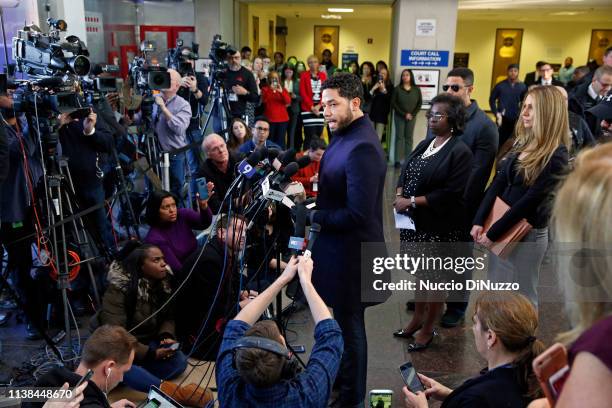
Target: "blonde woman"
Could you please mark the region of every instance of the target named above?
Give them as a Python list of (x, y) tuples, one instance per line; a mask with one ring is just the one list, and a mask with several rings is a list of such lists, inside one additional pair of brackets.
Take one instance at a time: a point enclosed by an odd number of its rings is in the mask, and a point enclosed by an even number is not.
[[(479, 208), (473, 223), (471, 234), (475, 242), (489, 248), (517, 223), (524, 218), (534, 227), (520, 242), (528, 245), (517, 245), (506, 261), (491, 254), (489, 269), (489, 278), (494, 281), (505, 282), (513, 281), (519, 283), (521, 291), (538, 307), (537, 288), (539, 277), (539, 270), (548, 245), (548, 230), (550, 199), (555, 186), (566, 169), (568, 162), (569, 130), (568, 113), (563, 96), (559, 90), (554, 87), (539, 86), (530, 90), (524, 100), (520, 118), (515, 130), (517, 139), (515, 146), (501, 167)], [(486, 233), (483, 228), (484, 222), (493, 207), (496, 197), (501, 198), (510, 208)]]
[[(609, 252), (612, 247), (612, 144), (605, 144), (578, 154), (573, 172), (567, 178), (557, 194), (553, 211), (556, 242), (573, 244), (578, 243), (592, 251), (590, 256), (586, 250), (576, 255), (584, 254), (578, 259), (566, 255), (558, 260), (559, 279), (565, 290), (565, 296), (572, 323), (573, 329), (559, 336), (559, 340), (569, 346), (568, 358), (571, 369), (555, 407), (609, 407), (612, 400), (612, 350), (610, 346), (610, 336), (612, 332), (612, 257)], [(548, 407), (546, 400), (539, 401), (529, 407)]]

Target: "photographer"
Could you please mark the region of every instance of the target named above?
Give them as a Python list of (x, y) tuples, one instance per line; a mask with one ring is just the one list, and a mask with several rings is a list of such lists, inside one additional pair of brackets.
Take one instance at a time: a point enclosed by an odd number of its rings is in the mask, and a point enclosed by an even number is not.
[[(0, 243), (8, 253), (8, 269), (13, 272), (17, 290), (27, 310), (28, 315), (26, 327), (26, 337), (31, 340), (39, 339), (39, 335), (35, 328), (35, 324), (43, 323), (44, 309), (36, 281), (31, 277), (32, 259), (31, 248), (34, 238), (21, 239), (34, 233), (32, 197), (29, 190), (29, 186), (36, 186), (42, 175), (42, 169), (39, 158), (37, 134), (30, 131), (23, 115), (19, 118), (19, 126), (13, 112), (13, 102), (11, 96), (0, 96), (0, 106), (2, 110), (1, 124), (2, 132), (6, 139), (6, 145), (5, 149), (7, 156), (2, 162), (11, 163), (4, 183), (0, 183)], [(17, 130), (23, 128), (23, 133)]]
[(191, 110), (191, 119), (186, 132), (187, 144), (198, 143), (186, 152), (188, 168), (191, 175), (190, 190), (194, 198), (197, 191), (196, 183), (194, 175), (200, 164), (200, 147), (203, 137), (203, 132), (201, 120), (201, 115), (208, 101), (208, 93), (209, 81), (203, 73), (195, 72), (195, 55), (189, 47), (183, 47), (181, 53), (179, 71), (182, 77), (180, 89), (178, 91), (178, 95), (189, 102)]
[[(178, 97), (177, 93), (181, 86), (182, 80), (180, 75), (176, 70), (170, 69), (168, 71), (171, 80), (170, 87), (161, 91), (161, 95), (155, 96), (155, 104), (153, 112), (154, 128), (161, 147), (164, 152), (169, 152), (184, 147), (187, 143), (186, 132), (191, 120), (192, 114), (190, 105), (185, 99)], [(185, 164), (186, 156), (184, 152), (170, 155), (170, 189), (179, 199), (182, 203), (182, 189), (185, 177)]]
[[(220, 405), (226, 407), (264, 406), (311, 407), (326, 407), (328, 402), (334, 380), (339, 369), (343, 346), (341, 331), (337, 322), (333, 320), (327, 306), (320, 297), (311, 282), (313, 263), (310, 258), (300, 257), (298, 261), (294, 256), (280, 277), (261, 294), (254, 299), (239, 312), (235, 319), (229, 322), (225, 330), (220, 352), (217, 358), (216, 381)], [(315, 323), (315, 342), (305, 371), (299, 372), (293, 359), (289, 358), (285, 340), (274, 322), (269, 320), (255, 323), (276, 296), (295, 276), (297, 273)], [(269, 343), (280, 352), (276, 353), (249, 345), (250, 341), (262, 344)]]
[[(58, 131), (62, 154), (68, 157), (68, 165), (74, 185), (74, 189), (80, 206), (79, 212), (105, 202), (103, 183), (103, 174), (100, 168), (100, 155), (104, 153), (111, 153), (113, 146), (112, 136), (104, 126), (99, 124), (97, 114), (90, 110), (90, 114), (83, 120), (73, 119), (67, 112), (59, 115), (60, 126)], [(114, 247), (114, 242), (109, 221), (106, 216), (105, 207), (103, 206), (85, 216), (85, 222), (90, 225), (89, 233), (98, 232), (106, 247), (110, 248)]]
[(229, 67), (226, 76), (224, 84), (228, 97), (232, 117), (244, 117), (246, 110), (247, 102), (256, 103), (259, 101), (258, 89), (253, 74), (247, 69), (241, 65), (241, 55), (237, 50), (229, 49), (227, 56)]

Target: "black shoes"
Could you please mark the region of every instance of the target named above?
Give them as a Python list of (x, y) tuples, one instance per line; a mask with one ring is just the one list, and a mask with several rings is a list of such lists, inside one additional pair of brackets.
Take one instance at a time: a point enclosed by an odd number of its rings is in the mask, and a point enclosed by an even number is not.
[(408, 352), (412, 352), (421, 351), (427, 349), (437, 335), (437, 333), (434, 328), (434, 330), (431, 334), (431, 338), (425, 343), (420, 343), (416, 342), (408, 344), (407, 349)]
[(397, 331), (393, 333), (394, 338), (395, 337), (404, 338), (409, 338), (413, 337), (417, 330), (418, 331), (422, 326), (422, 324), (412, 331), (407, 331), (404, 329), (397, 330)]

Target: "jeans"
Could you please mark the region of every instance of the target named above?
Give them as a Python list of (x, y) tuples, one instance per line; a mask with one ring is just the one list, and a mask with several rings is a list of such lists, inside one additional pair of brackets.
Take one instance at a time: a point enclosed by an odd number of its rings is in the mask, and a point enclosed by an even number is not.
[(394, 114), (395, 133), (396, 137), (395, 162), (401, 162), (412, 152), (413, 146), (413, 136), (416, 118), (414, 116), (412, 120), (408, 121), (401, 115), (396, 112)]
[(502, 259), (492, 254), (490, 255), (488, 278), (493, 282), (515, 282), (519, 284), (519, 292), (524, 295), (538, 308), (538, 302), (537, 287), (539, 283), (539, 273), (548, 245), (548, 228), (543, 228), (539, 229), (533, 228), (517, 245), (510, 254), (507, 259)]
[(190, 174), (190, 187), (191, 197), (194, 198), (197, 191), (197, 184), (194, 176), (197, 172), (199, 168), (200, 162), (201, 144), (203, 137), (202, 129), (196, 128), (187, 131), (187, 140), (189, 144), (196, 142), (199, 144), (186, 152), (186, 156), (187, 160), (188, 170)]
[(139, 365), (134, 364), (129, 371), (125, 372), (123, 381), (128, 387), (138, 391), (148, 393), (150, 386), (154, 385), (159, 388), (162, 380), (166, 380), (176, 378), (186, 370), (187, 366), (187, 358), (182, 351), (178, 351), (169, 359), (147, 361)]
[(182, 195), (182, 190), (185, 180), (185, 170), (186, 158), (185, 152), (180, 153), (170, 157), (170, 166), (169, 170), (170, 176), (170, 191), (178, 197), (179, 201), (180, 202), (176, 204), (182, 204), (184, 198)]
[(334, 317), (338, 323), (341, 329), (344, 343), (344, 351), (342, 358), (339, 372), (335, 384), (339, 391), (339, 399), (342, 406), (353, 407), (363, 407), (366, 391), (367, 369), (367, 340), (365, 326), (364, 307), (357, 311), (345, 311), (338, 309), (334, 309)]
[(269, 135), (271, 141), (277, 144), (284, 150), (286, 146), (286, 141), (285, 143), (286, 138), (287, 130), (289, 122), (278, 122), (270, 124), (270, 137)]
[[(106, 215), (106, 205), (84, 216), (83, 222), (88, 229), (89, 235), (99, 237), (107, 248), (112, 251), (116, 247), (109, 220)], [(105, 194), (103, 186), (101, 182), (97, 180), (87, 185), (79, 184), (74, 186), (80, 205), (79, 212), (104, 202)]]

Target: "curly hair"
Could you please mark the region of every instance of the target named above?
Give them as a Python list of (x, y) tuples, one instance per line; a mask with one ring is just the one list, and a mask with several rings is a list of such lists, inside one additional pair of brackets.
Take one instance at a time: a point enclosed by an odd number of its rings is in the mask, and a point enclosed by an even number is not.
[(322, 91), (326, 89), (337, 89), (341, 97), (351, 100), (355, 98), (360, 98), (360, 101), (363, 101), (363, 86), (360, 79), (353, 74), (346, 72), (338, 72), (337, 74), (324, 81), (321, 88)]
[(466, 117), (467, 116), (465, 107), (459, 98), (448, 94), (443, 93), (438, 95), (431, 100), (431, 107), (435, 104), (445, 104), (447, 107), (447, 119), (454, 135), (458, 135), (462, 134), (465, 127)]

